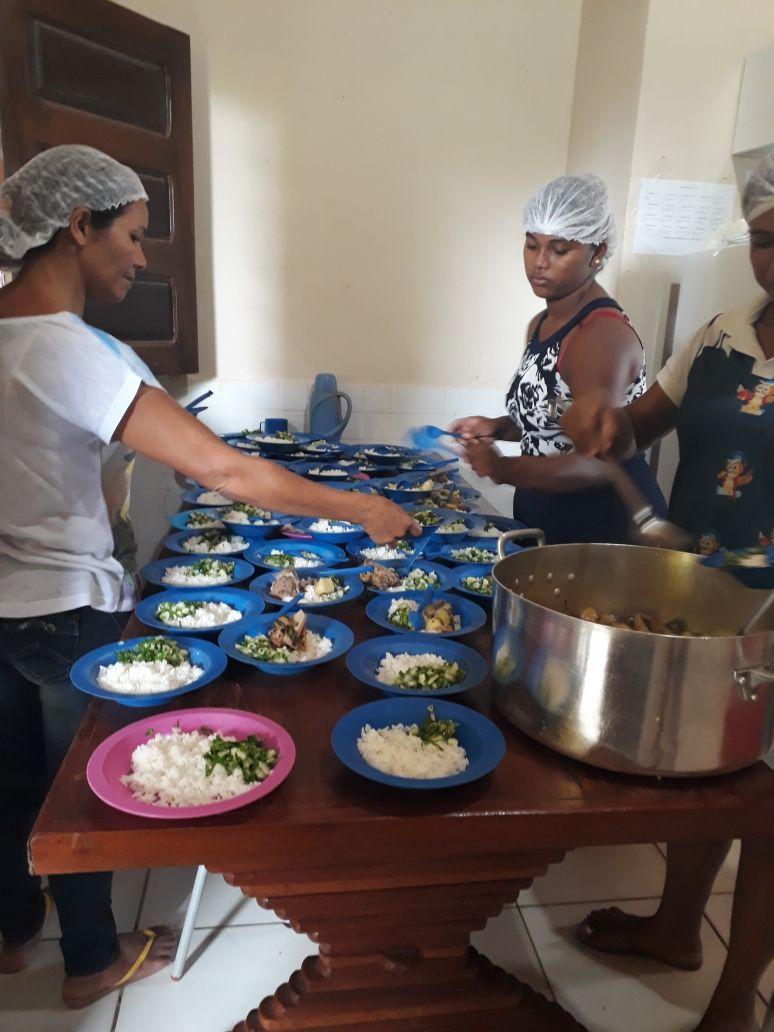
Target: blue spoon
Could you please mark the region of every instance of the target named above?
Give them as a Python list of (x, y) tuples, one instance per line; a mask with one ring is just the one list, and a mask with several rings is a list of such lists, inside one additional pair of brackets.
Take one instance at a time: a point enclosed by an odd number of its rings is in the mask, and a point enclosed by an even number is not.
[(303, 597), (303, 593), (298, 593), (288, 602), (281, 607), (281, 609), (274, 614), (275, 618), (278, 618), (288, 613), (299, 601)]
[(417, 610), (409, 613), (409, 622), (412, 630), (417, 631), (422, 631), (423, 627), (423, 619), (422, 615), (425, 608), (432, 600), (434, 590), (432, 587), (428, 587), (419, 600)]

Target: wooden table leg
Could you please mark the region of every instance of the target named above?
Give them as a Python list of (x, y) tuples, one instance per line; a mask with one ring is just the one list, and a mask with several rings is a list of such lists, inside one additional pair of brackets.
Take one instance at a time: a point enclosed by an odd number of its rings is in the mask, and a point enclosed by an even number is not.
[(497, 967), (470, 946), (470, 933), (480, 929), (552, 862), (560, 860), (563, 854), (547, 853), (481, 861), (438, 864), (431, 870), (398, 866), (338, 871), (306, 870), (283, 872), (281, 884), (270, 882), (264, 872), (226, 873), (226, 879), (320, 945), (319, 957), (308, 957), (293, 975), (234, 1028), (234, 1032), (285, 1032), (289, 1030), (355, 1032), (415, 1032), (523, 1029), (532, 1032), (582, 1032), (582, 1027), (560, 1007)]

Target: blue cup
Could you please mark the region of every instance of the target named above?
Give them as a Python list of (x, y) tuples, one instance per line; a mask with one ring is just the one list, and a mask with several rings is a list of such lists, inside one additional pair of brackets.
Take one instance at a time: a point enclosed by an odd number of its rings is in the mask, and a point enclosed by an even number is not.
[(279, 432), (288, 432), (288, 421), (284, 418), (267, 418), (262, 421), (261, 427), (262, 431), (268, 436), (274, 435)]

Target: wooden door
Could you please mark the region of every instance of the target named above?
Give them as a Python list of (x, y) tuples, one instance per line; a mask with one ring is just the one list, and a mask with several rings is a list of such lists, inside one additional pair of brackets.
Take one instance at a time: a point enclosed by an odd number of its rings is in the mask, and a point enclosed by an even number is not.
[(121, 305), (87, 303), (85, 319), (131, 344), (156, 373), (190, 373), (198, 370), (194, 247), (192, 137), (189, 37), (105, 0), (0, 0), (0, 172), (7, 176), (48, 146), (77, 142), (99, 148), (137, 171), (150, 198), (150, 221), (144, 249), (149, 263)]

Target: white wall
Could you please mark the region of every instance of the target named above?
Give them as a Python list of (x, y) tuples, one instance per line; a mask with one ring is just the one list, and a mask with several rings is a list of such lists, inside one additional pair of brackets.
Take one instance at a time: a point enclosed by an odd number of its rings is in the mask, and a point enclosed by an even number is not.
[(204, 220), (212, 221), (212, 255), (200, 263), (199, 296), (213, 290), (214, 348), (204, 339), (202, 374), (233, 380), (307, 378), (324, 367), (349, 381), (499, 387), (509, 378), (521, 348), (524, 324), (537, 307), (521, 272), (520, 211), (531, 189), (565, 169), (581, 0), (323, 0), (187, 0), (131, 0), (125, 5), (189, 33), (192, 39), (198, 231), (208, 235)]

